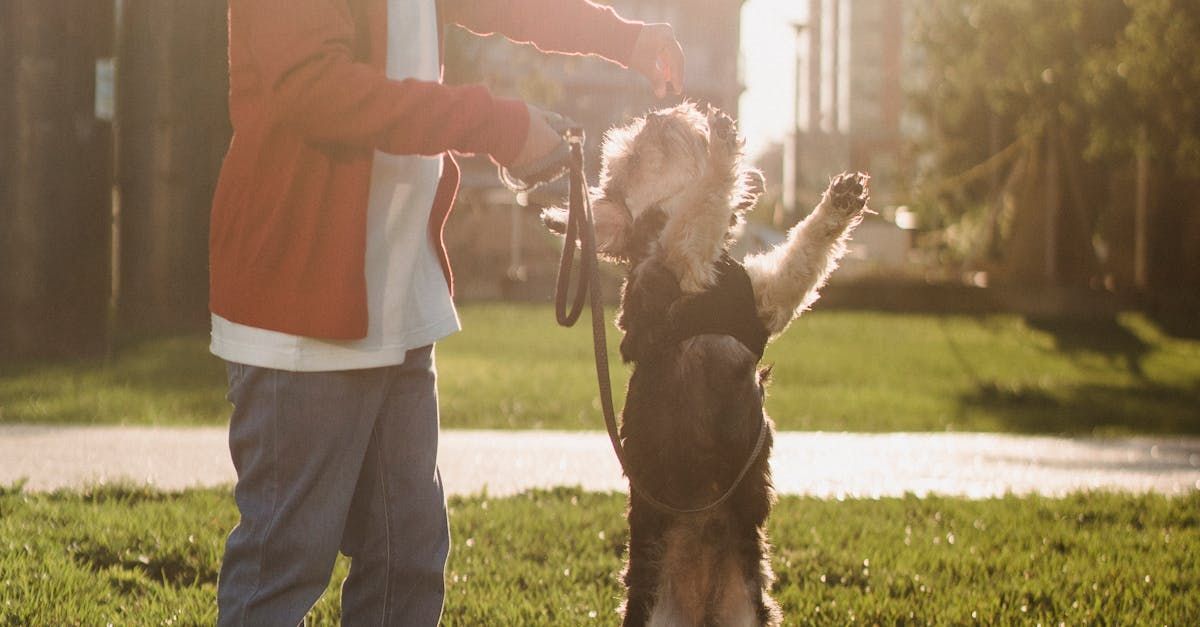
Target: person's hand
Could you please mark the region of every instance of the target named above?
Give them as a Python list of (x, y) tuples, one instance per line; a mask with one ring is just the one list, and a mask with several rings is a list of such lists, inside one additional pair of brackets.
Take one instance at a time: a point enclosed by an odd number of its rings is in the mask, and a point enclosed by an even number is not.
[(527, 136), (523, 145), (515, 160), (507, 166), (512, 169), (519, 169), (523, 166), (546, 156), (554, 150), (564, 141), (561, 133), (550, 126), (547, 120), (548, 113), (535, 106), (526, 104), (529, 114), (529, 128)]
[(674, 94), (681, 95), (683, 90), (684, 72), (684, 54), (671, 26), (665, 23), (644, 24), (635, 43), (629, 66), (649, 80), (656, 96), (661, 99), (667, 95), (668, 83)]

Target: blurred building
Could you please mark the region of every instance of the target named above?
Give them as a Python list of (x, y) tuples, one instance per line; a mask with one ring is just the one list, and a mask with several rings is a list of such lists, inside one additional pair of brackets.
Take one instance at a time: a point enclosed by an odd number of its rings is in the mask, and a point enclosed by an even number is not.
[(905, 115), (904, 94), (921, 75), (918, 52), (906, 44), (912, 22), (912, 4), (897, 0), (804, 0), (806, 17), (794, 24), (795, 56), (786, 62), (795, 72), (795, 93), (786, 95), (796, 106), (793, 131), (780, 145), (773, 145), (759, 155), (758, 165), (765, 173), (774, 191), (765, 202), (775, 206), (770, 221), (780, 230), (803, 218), (826, 188), (831, 177), (849, 169), (871, 174), (872, 206), (884, 216), (865, 221), (856, 231), (848, 255), (835, 277), (835, 283), (882, 277), (901, 278), (917, 272), (910, 253), (913, 241), (912, 224), (896, 225), (896, 205), (902, 202), (908, 162), (904, 154), (907, 139), (922, 131), (916, 119)]
[(878, 208), (895, 202), (905, 172), (904, 138), (920, 131), (915, 121), (904, 116), (904, 91), (920, 74), (920, 59), (916, 51), (905, 45), (912, 22), (912, 4), (897, 0), (808, 0), (808, 20), (796, 26), (796, 126), (784, 168), (794, 170), (798, 199), (814, 197), (823, 190), (830, 176), (844, 170), (857, 170), (871, 173), (874, 203)]

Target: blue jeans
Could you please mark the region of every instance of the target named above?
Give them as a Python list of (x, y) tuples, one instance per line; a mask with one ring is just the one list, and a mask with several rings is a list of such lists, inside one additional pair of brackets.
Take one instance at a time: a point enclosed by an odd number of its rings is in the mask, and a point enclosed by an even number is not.
[(437, 625), (444, 598), (443, 574), (450, 544), (445, 499), (437, 466), (438, 408), (432, 345), (409, 351), (401, 366), (336, 372), (292, 372), (228, 363), (229, 399), (233, 404), (229, 444), (238, 479), (234, 494), (242, 518), (227, 540), (218, 586), (219, 626), (296, 626), (327, 587), (338, 550), (351, 558), (351, 568), (342, 589), (342, 623), (348, 625)]

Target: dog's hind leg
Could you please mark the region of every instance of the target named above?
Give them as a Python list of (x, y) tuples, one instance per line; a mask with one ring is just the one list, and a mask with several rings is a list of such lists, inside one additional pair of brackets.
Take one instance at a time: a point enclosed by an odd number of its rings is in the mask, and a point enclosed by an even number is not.
[(623, 627), (642, 627), (648, 624), (656, 599), (661, 571), (660, 565), (663, 522), (660, 516), (647, 510), (649, 506), (631, 502), (629, 514), (630, 536), (626, 568), (623, 574), (623, 581), (626, 587), (626, 599), (623, 611)]
[(743, 571), (735, 564), (729, 563), (720, 574), (719, 593), (714, 603), (713, 612), (707, 618), (706, 624), (722, 627), (758, 627), (768, 624), (760, 618), (761, 614), (757, 606), (755, 597), (761, 595), (753, 581), (745, 579)]
[(782, 624), (782, 616), (781, 611), (777, 603), (770, 594), (770, 589), (774, 581), (774, 575), (771, 568), (769, 555), (770, 551), (764, 528), (759, 527), (756, 534), (758, 540), (752, 547), (748, 546), (743, 554), (744, 564), (751, 571), (748, 575), (751, 583), (752, 595), (751, 601), (757, 618), (758, 624), (767, 627), (774, 627)]
[(770, 594), (774, 579), (770, 558), (770, 545), (766, 531), (768, 518), (775, 496), (768, 460), (774, 436), (770, 436), (764, 452), (750, 472), (755, 481), (747, 480), (731, 502), (734, 519), (734, 531), (729, 536), (735, 540), (729, 551), (735, 558), (741, 580), (748, 583), (749, 603), (756, 621), (751, 624), (772, 627), (782, 624), (782, 616), (778, 605)]
[(745, 258), (744, 265), (753, 285), (759, 317), (772, 335), (782, 332), (796, 315), (807, 309), (818, 297), (818, 292), (845, 252), (849, 234), (862, 218), (868, 197), (868, 175), (843, 173), (832, 180), (820, 203), (812, 213), (789, 231), (786, 241), (768, 252)]

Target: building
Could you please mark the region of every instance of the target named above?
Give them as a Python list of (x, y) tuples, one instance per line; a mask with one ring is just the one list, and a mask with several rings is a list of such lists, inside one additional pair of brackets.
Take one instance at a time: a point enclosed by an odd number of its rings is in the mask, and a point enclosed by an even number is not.
[[(797, 51), (796, 123), (785, 170), (794, 171), (798, 199), (819, 195), (831, 175), (844, 170), (859, 170), (871, 173), (874, 205), (883, 206), (897, 202), (904, 174), (904, 139), (919, 130), (904, 113), (904, 90), (920, 75), (918, 52), (905, 44), (912, 19), (912, 5), (901, 0), (808, 0), (808, 18), (796, 27)], [(797, 205), (784, 201), (793, 212)]]

